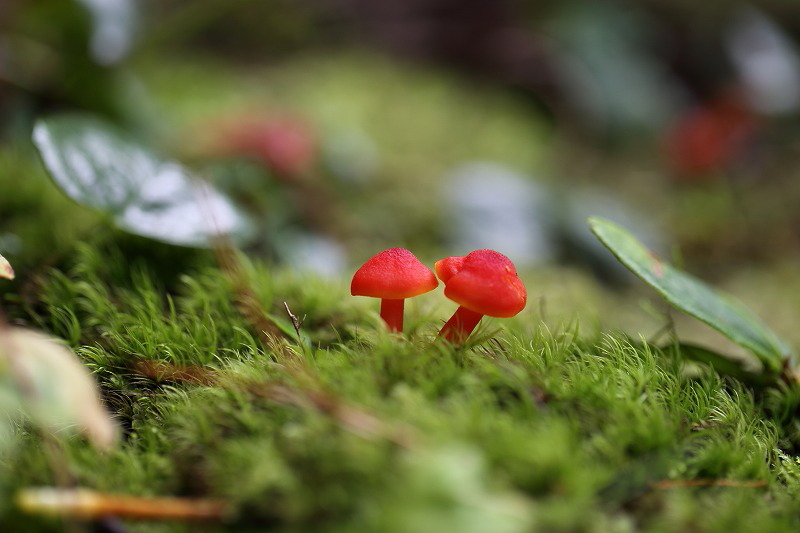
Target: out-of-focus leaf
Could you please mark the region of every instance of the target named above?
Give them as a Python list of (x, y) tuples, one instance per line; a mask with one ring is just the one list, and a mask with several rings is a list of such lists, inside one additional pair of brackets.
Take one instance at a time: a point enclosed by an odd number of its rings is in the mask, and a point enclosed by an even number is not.
[(14, 279), (15, 275), (14, 271), (9, 262), (0, 254), (0, 278), (10, 279)]
[(90, 52), (93, 59), (98, 63), (106, 66), (115, 64), (125, 57), (132, 47), (134, 41), (137, 19), (136, 4), (131, 0), (76, 0), (89, 11), (92, 21), (92, 27), (90, 45)]
[(0, 397), (3, 401), (0, 405), (15, 406), (34, 423), (55, 433), (77, 430), (85, 434), (94, 445), (101, 449), (110, 449), (116, 438), (118, 429), (101, 403), (96, 384), (85, 367), (68, 348), (58, 340), (30, 330), (5, 326), (0, 331)]
[(754, 353), (769, 371), (777, 372), (781, 370), (787, 357), (794, 359), (794, 355), (788, 345), (782, 340), (745, 306), (731, 297), (713, 289), (700, 280), (659, 259), (626, 230), (607, 220), (593, 217), (588, 220), (592, 230), (599, 239), (626, 267), (661, 294), (671, 305), (704, 322), (741, 346)]
[(664, 69), (648, 44), (650, 33), (642, 30), (648, 27), (647, 16), (636, 3), (624, 6), (605, 2), (559, 3), (548, 26), (548, 34), (558, 45), (552, 48), (553, 58), (557, 63), (564, 90), (574, 104), (580, 107), (581, 116), (606, 131), (656, 131), (669, 121), (681, 104), (676, 95), (681, 83)]
[(116, 127), (91, 116), (70, 114), (51, 117), (38, 122), (32, 137), (51, 176), (66, 194), (78, 202), (110, 213), (120, 227), (130, 232), (173, 244), (188, 246), (208, 246), (213, 235), (226, 234), (239, 239), (247, 238), (251, 230), (250, 224), (229, 199), (208, 184), (196, 179), (182, 166), (174, 162), (162, 160)]

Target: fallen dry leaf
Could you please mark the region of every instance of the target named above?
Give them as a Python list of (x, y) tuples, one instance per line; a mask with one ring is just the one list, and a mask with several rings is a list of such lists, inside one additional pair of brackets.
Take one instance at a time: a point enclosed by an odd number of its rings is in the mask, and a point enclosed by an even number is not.
[(14, 271), (9, 262), (0, 254), (0, 278), (10, 279), (8, 280), (14, 279), (15, 275)]
[(102, 404), (95, 381), (80, 360), (59, 340), (28, 329), (0, 325), (0, 387), (5, 381), (9, 390), (18, 396), (18, 406), (33, 422), (52, 432), (57, 433), (77, 429), (85, 434), (94, 445), (101, 449), (109, 449), (116, 440), (117, 427)]

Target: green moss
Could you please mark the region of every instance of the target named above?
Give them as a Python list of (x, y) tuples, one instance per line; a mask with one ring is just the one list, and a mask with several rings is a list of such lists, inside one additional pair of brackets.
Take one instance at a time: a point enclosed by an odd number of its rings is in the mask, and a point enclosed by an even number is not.
[[(0, 448), (0, 521), (8, 531), (63, 531), (62, 521), (23, 514), (13, 503), (18, 489), (62, 484), (131, 495), (218, 498), (231, 504), (231, 518), (209, 529), (236, 531), (526, 532), (531, 531), (787, 531), (800, 526), (800, 467), (798, 463), (800, 391), (792, 387), (757, 392), (702, 367), (689, 378), (678, 355), (602, 327), (597, 321), (588, 332), (564, 317), (607, 297), (584, 277), (575, 291), (557, 295), (569, 273), (541, 274), (539, 287), (552, 287), (548, 321), (532, 309), (509, 321), (485, 321), (465, 347), (455, 348), (434, 341), (437, 328), (453, 309), (437, 292), (409, 306), (408, 332), (402, 339), (383, 331), (374, 303), (350, 298), (344, 284), (315, 279), (253, 259), (241, 258), (254, 301), (287, 335), (283, 345), (264, 342), (261, 330), (236, 307), (241, 296), (209, 253), (165, 246), (113, 230), (101, 216), (78, 208), (55, 191), (27, 154), (0, 153), (0, 200), (3, 206), (2, 231), (14, 232), (26, 247), (9, 257), (21, 275), (17, 283), (4, 285), (4, 309), (12, 318), (65, 339), (99, 380), (104, 398), (125, 436), (114, 450), (103, 455), (80, 439), (52, 441), (26, 425), (13, 426), (12, 445)], [(411, 169), (408, 189), (418, 198), (417, 186), (468, 155), (478, 146), (453, 143), (443, 127), (482, 95), (462, 94), (450, 105), (449, 80), (423, 78), (419, 115), (436, 115), (437, 128), (420, 127), (419, 151), (404, 161), (402, 150), (387, 150), (386, 175)], [(419, 132), (373, 125), (369, 108), (380, 106), (380, 89), (358, 109), (341, 109), (342, 116), (358, 118), (382, 146), (402, 146)], [(368, 83), (322, 76), (318, 87), (295, 93), (325, 120), (324, 98)], [(488, 127), (476, 153), (529, 167), (527, 144), (507, 145)], [(188, 368), (207, 377), (201, 384), (155, 379), (137, 365), (143, 361)], [(377, 65), (373, 73), (393, 99), (404, 90), (396, 75)], [(185, 524), (129, 524), (131, 531), (194, 531)], [(283, 76), (327, 74), (325, 63), (310, 60)], [(686, 480), (729, 480), (734, 486), (682, 487)], [(304, 320), (298, 342), (283, 304)], [(306, 376), (313, 375), (317, 402), (300, 390)], [(194, 110), (177, 108), (173, 113), (188, 125)], [(209, 75), (208, 95), (217, 96), (220, 80)], [(336, 405), (354, 407), (348, 427)], [(480, 115), (452, 127), (471, 132)], [(375, 218), (365, 211), (353, 217), (374, 226)], [(520, 123), (512, 137), (534, 136)], [(385, 189), (385, 183), (374, 183), (364, 197)], [(735, 485), (745, 481), (763, 482), (765, 486)], [(671, 489), (657, 483), (675, 481)]]
[[(756, 519), (775, 529), (800, 519), (794, 504), (800, 491), (800, 475), (790, 452), (775, 453), (795, 442), (791, 422), (773, 396), (755, 397), (752, 392), (707, 370), (688, 380), (677, 357), (617, 334), (583, 336), (532, 329), (528, 323), (510, 321), (503, 331), (480, 330), (486, 340), (456, 349), (432, 342), (431, 332), (423, 328), (401, 339), (377, 331), (373, 313), (345, 297), (344, 289), (249, 262), (247, 268), (254, 293), (265, 311), (280, 317), (284, 300), (307, 319), (302, 328), (309, 344), (294, 349), (327, 390), (346, 403), (360, 406), (385, 422), (410, 431), (412, 446), (406, 450), (384, 439), (359, 437), (316, 409), (278, 402), (259, 387), (279, 383), (295, 387), (298, 381), (236, 308), (231, 285), (217, 267), (202, 258), (167, 287), (160, 279), (157, 263), (128, 260), (109, 242), (103, 249), (79, 244), (63, 268), (46, 271), (38, 281), (34, 320), (43, 328), (68, 340), (98, 377), (107, 403), (125, 430), (125, 440), (110, 454), (101, 455), (80, 440), (68, 442), (56, 452), (35, 434), (18, 431), (17, 444), (2, 463), (6, 503), (17, 488), (58, 483), (56, 470), (64, 470), (77, 485), (110, 492), (222, 498), (236, 511), (224, 529), (420, 531), (484, 531), (487, 523), (505, 531), (675, 530), (691, 527), (699, 531), (745, 531)], [(134, 362), (141, 359), (198, 366), (217, 372), (216, 386), (157, 382), (137, 372)], [(723, 487), (655, 489), (652, 483), (671, 479), (764, 480), (768, 488)], [(5, 504), (5, 513), (11, 524), (31, 520)], [(35, 520), (38, 530), (58, 530), (58, 521)], [(184, 525), (134, 529), (181, 531)]]

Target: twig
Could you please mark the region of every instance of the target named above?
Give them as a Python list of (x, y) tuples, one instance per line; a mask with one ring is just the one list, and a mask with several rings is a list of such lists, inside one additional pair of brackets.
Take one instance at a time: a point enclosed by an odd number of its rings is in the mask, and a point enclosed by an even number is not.
[(286, 301), (284, 301), (283, 304), (286, 311), (291, 321), (297, 337), (297, 342), (300, 347), (302, 351), (304, 356), (309, 356), (306, 352), (306, 345), (303, 340), (300, 330), (301, 327), (306, 318), (305, 314), (301, 320), (295, 315), (291, 311)]
[(175, 498), (150, 498), (97, 492), (85, 489), (38, 488), (21, 490), (17, 496), (17, 504), (24, 512), (84, 519), (95, 519), (105, 516), (112, 516), (144, 520), (220, 521), (229, 514), (229, 504), (219, 500)]
[(284, 301), (283, 304), (296, 332), (299, 340), (300, 336), (300, 329), (302, 325), (306, 318), (305, 314), (302, 319), (298, 319), (298, 317), (292, 313), (286, 301)]

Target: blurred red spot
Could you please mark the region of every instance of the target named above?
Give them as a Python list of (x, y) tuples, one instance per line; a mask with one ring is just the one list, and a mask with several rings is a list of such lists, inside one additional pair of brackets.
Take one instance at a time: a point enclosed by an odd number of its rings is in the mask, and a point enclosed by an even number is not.
[(225, 138), (221, 143), (225, 152), (255, 158), (280, 177), (290, 179), (299, 178), (311, 170), (317, 159), (318, 151), (318, 144), (316, 136), (310, 125), (297, 117), (284, 116), (257, 121), (247, 120), (235, 123), (225, 129)]
[(736, 90), (728, 90), (711, 102), (691, 110), (681, 117), (667, 134), (666, 149), (670, 164), (675, 171), (677, 179), (690, 182), (708, 179), (721, 171), (727, 170), (741, 162), (758, 132), (758, 122), (756, 116), (750, 109), (742, 96)]

